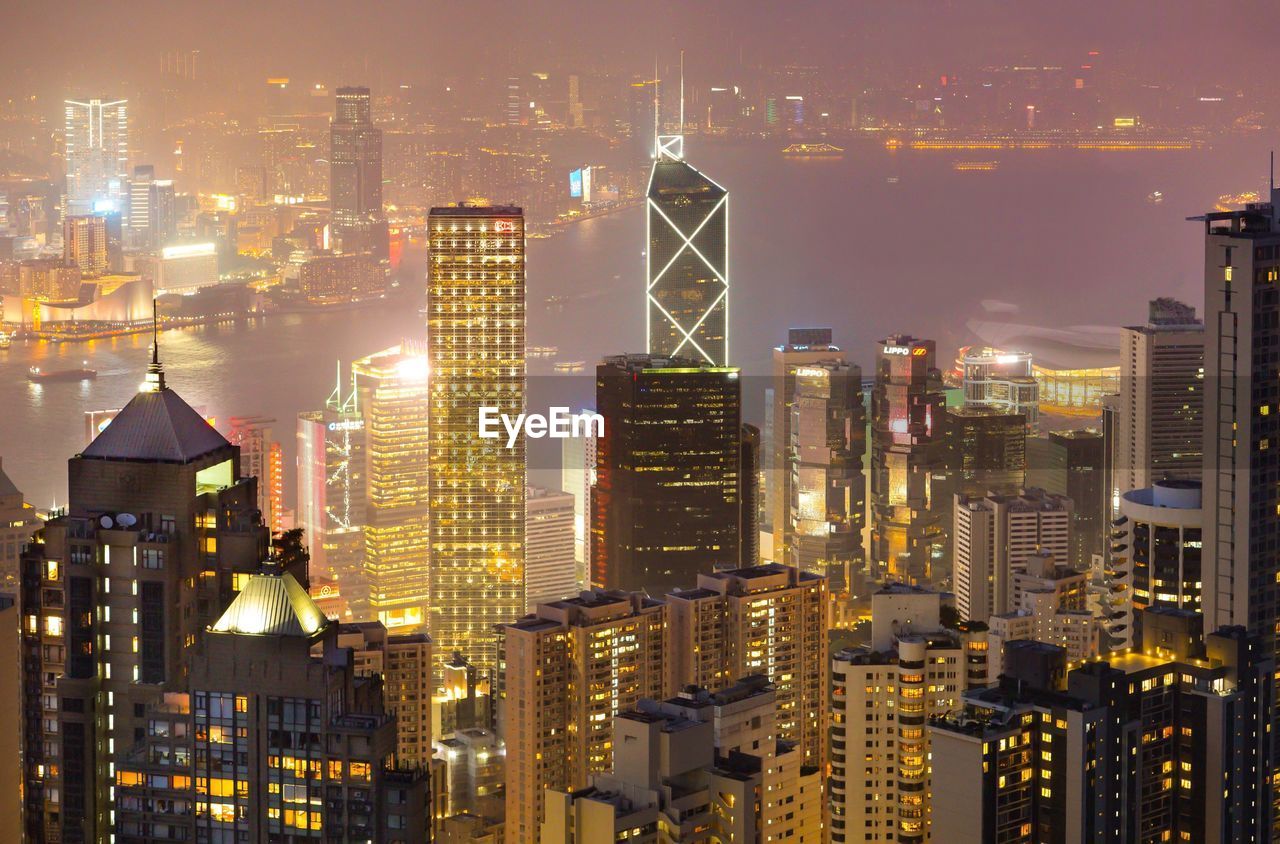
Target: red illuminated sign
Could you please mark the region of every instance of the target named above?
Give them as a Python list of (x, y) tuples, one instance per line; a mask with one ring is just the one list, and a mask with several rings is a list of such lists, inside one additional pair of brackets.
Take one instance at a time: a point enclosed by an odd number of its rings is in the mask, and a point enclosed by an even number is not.
[(495, 232), (502, 233), (514, 233), (516, 230), (516, 225), (514, 221), (506, 220), (499, 220), (495, 222)]

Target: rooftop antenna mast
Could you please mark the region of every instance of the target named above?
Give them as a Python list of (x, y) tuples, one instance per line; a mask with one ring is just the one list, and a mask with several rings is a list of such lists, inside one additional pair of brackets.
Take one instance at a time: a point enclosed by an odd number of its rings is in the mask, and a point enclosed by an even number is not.
[(680, 53), (680, 79), (679, 102), (679, 122), (678, 133), (682, 135), (684, 128), (684, 50), (682, 49)]
[(164, 375), (159, 356), (159, 334), (158, 297), (153, 296), (153, 332), (152, 359), (142, 385), (142, 390), (148, 392), (162, 392), (165, 388)]
[(655, 53), (653, 79), (652, 83), (653, 87), (654, 119), (654, 158), (660, 157), (660, 136), (661, 132), (660, 115), (660, 99), (658, 77), (658, 60)]

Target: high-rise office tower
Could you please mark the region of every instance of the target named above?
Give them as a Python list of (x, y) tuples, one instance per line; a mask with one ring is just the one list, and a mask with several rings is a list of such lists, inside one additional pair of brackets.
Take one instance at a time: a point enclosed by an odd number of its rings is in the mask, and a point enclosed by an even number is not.
[(164, 248), (176, 233), (176, 200), (172, 181), (156, 179), (154, 167), (150, 165), (138, 165), (133, 168), (133, 175), (128, 184), (128, 208), (124, 219), (125, 243), (130, 249), (151, 250)]
[(569, 437), (562, 440), (562, 460), (561, 487), (574, 497), (574, 517), (575, 559), (577, 563), (577, 577), (580, 588), (589, 582), (588, 571), (590, 556), (589, 546), (591, 509), (590, 500), (591, 490), (595, 483), (596, 460), (595, 437)]
[(742, 481), (740, 503), (740, 565), (753, 566), (760, 562), (760, 515), (762, 500), (762, 434), (759, 428), (748, 423), (743, 423), (741, 433), (740, 460), (740, 474)]
[(382, 131), (373, 124), (369, 88), (353, 87), (337, 89), (335, 115), (330, 125), (330, 199), (333, 230), (343, 250), (349, 252), (369, 252), (381, 260), (388, 257), (388, 230), (383, 210), (382, 187)]
[(142, 844), (158, 841), (262, 841), (354, 840), (384, 844), (426, 840), (428, 819), (427, 773), (423, 769), (407, 767), (397, 759), (397, 720), (385, 700), (381, 679), (359, 674), (352, 652), (337, 645), (338, 625), (327, 620), (297, 580), (266, 563), (263, 573), (248, 576), (239, 595), (204, 635), (204, 646), (192, 659), (192, 669), (182, 691), (169, 693), (146, 710), (136, 752), (120, 762), (109, 781), (115, 784), (119, 807), (113, 836), (98, 840)]
[(790, 489), (791, 475), (790, 458), (792, 445), (790, 429), (792, 403), (795, 391), (795, 371), (798, 367), (827, 362), (841, 363), (845, 361), (844, 353), (832, 343), (832, 331), (827, 328), (794, 328), (789, 330), (787, 344), (773, 348), (772, 357), (772, 399), (766, 409), (768, 420), (766, 424), (769, 434), (765, 488), (765, 511), (766, 527), (772, 531), (773, 559), (782, 562), (788, 561), (791, 534), (790, 519), (791, 495)]
[(1013, 591), (1015, 574), (1026, 571), (1026, 561), (1040, 550), (1048, 551), (1061, 563), (1070, 560), (1073, 503), (1070, 499), (1039, 490), (1029, 490), (1020, 495), (992, 495), (981, 497), (956, 496), (954, 504), (954, 586), (957, 610), (961, 619), (983, 622), (991, 615), (1010, 611), (1016, 607)]
[(390, 630), (400, 633), (426, 629), (430, 596), (429, 469), (429, 395), (427, 355), (408, 343), (353, 362), (359, 404), (364, 422), (366, 477), (364, 568), (370, 612)]
[(547, 788), (563, 790), (584, 787), (590, 775), (610, 771), (613, 759), (613, 719), (618, 713), (635, 707), (643, 698), (660, 699), (665, 695), (666, 615), (665, 605), (637, 593), (586, 591), (579, 597), (537, 607), (537, 613), (501, 626), (500, 731), (507, 748), (506, 793), (506, 836), (512, 841), (533, 841), (538, 838)]
[(479, 438), (476, 427), (483, 407), (514, 418), (525, 411), (525, 236), (523, 212), (518, 207), (433, 207), (428, 221), (431, 251), (427, 301), (427, 344), (430, 369), (429, 454), (431, 534), (431, 632), (439, 653), (461, 652), (485, 671), (496, 666), (497, 627), (524, 612), (525, 446), (523, 435), (508, 449), (506, 438)]
[(831, 840), (837, 844), (870, 841), (918, 842), (948, 840), (939, 830), (950, 825), (950, 819), (939, 819), (933, 835), (929, 796), (946, 785), (940, 780), (931, 783), (930, 751), (925, 730), (928, 719), (959, 708), (963, 690), (986, 682), (987, 639), (985, 625), (964, 625), (959, 629), (946, 629), (941, 622), (941, 594), (895, 584), (872, 596), (872, 640), (867, 647), (847, 649), (832, 658), (833, 748), (830, 786)]
[(737, 368), (718, 367), (688, 359), (671, 359), (642, 355), (608, 357), (597, 367), (597, 412), (604, 417), (604, 436), (596, 439), (596, 483), (591, 492), (591, 584), (606, 589), (647, 590), (655, 596), (693, 581), (700, 572), (739, 565), (741, 553), (741, 504), (744, 480), (741, 470), (741, 385)]
[(0, 590), (16, 592), (19, 575), (19, 560), (23, 546), (43, 523), (36, 513), (34, 507), (25, 501), (22, 493), (4, 472), (2, 459), (0, 459), (0, 585)]
[(84, 215), (69, 215), (64, 218), (63, 235), (63, 259), (66, 264), (77, 266), (84, 276), (98, 276), (106, 273), (109, 268), (107, 233), (107, 219), (101, 215), (88, 214)]
[(1130, 490), (1149, 488), (1155, 481), (1167, 478), (1199, 479), (1202, 467), (1204, 356), (1205, 328), (1191, 307), (1171, 299), (1152, 300), (1147, 324), (1126, 327), (1122, 333), (1121, 370), (1115, 449), (1115, 469), (1119, 477), (1111, 481), (1121, 494)]
[(68, 462), (69, 503), (66, 514), (46, 523), (43, 543), (32, 544), (22, 560), (23, 714), (25, 829), (28, 841), (96, 842), (110, 840), (116, 807), (115, 772), (147, 730), (146, 707), (188, 687), (190, 658), (210, 626), (265, 557), (269, 534), (258, 513), (256, 480), (241, 471), (239, 451), (166, 385), (162, 368), (154, 357), (142, 389), (87, 448)]
[(776, 563), (698, 575), (695, 588), (680, 589), (665, 596), (669, 614), (668, 686), (674, 690), (690, 684), (716, 689), (754, 674), (763, 674), (775, 685), (778, 701), (778, 737), (796, 743), (806, 764), (826, 766), (828, 713), (826, 667), (828, 659), (828, 588), (824, 577)]
[(823, 361), (793, 368), (794, 385), (789, 432), (791, 441), (787, 463), (787, 492), (791, 499), (783, 532), (790, 566), (824, 575), (833, 595), (848, 591), (853, 573), (861, 571), (865, 563), (862, 534), (865, 523), (865, 475), (862, 468), (866, 442), (866, 418), (862, 398), (861, 371), (857, 366), (837, 361)]
[(1105, 508), (1107, 483), (1103, 468), (1106, 461), (1105, 442), (1100, 430), (1086, 428), (1051, 432), (1048, 439), (1055, 447), (1053, 454), (1054, 469), (1060, 478), (1064, 478), (1064, 494), (1073, 502), (1071, 550), (1067, 561), (1077, 567), (1089, 567), (1094, 555), (1103, 553), (1107, 529)]
[(367, 456), (365, 422), (355, 388), (347, 391), (339, 373), (338, 381), (323, 410), (302, 412), (298, 417), (297, 440), (297, 491), (296, 520), (310, 553), (310, 566), (313, 573), (338, 580), (342, 592), (350, 595), (362, 572), (364, 560), (364, 530), (367, 508), (366, 488)]
[(380, 622), (371, 621), (339, 625), (336, 643), (339, 648), (352, 648), (356, 675), (380, 678), (385, 706), (388, 712), (396, 717), (396, 754), (399, 762), (410, 767), (427, 767), (432, 751), (433, 726), (432, 683), (435, 671), (433, 647), (430, 637), (423, 633), (390, 635)]
[[(1227, 624), (1242, 625), (1261, 639), (1264, 654), (1277, 653), (1277, 625), (1280, 618), (1280, 486), (1276, 482), (1273, 443), (1280, 444), (1280, 378), (1277, 374), (1276, 350), (1280, 342), (1280, 191), (1273, 190), (1270, 204), (1255, 205), (1238, 212), (1205, 215), (1205, 371), (1203, 492), (1204, 614), (1206, 632)], [(1273, 745), (1280, 734), (1280, 709), (1272, 709), (1270, 735)], [(1273, 804), (1280, 799), (1280, 788), (1272, 790)], [(1280, 825), (1280, 811), (1273, 813), (1272, 823)]]
[(1060, 842), (1110, 844), (1126, 842), (1270, 842), (1268, 793), (1273, 760), (1265, 734), (1271, 711), (1271, 655), (1240, 627), (1229, 627), (1203, 637), (1198, 614), (1165, 608), (1148, 610), (1144, 626), (1159, 633), (1138, 652), (1108, 655), (1067, 672), (1064, 650), (1037, 642), (1011, 642), (1014, 658), (1003, 684), (965, 692), (963, 709), (930, 722), (928, 729), (932, 757), (935, 836), (951, 844)]
[(284, 524), (283, 485), (283, 452), (281, 444), (273, 438), (273, 426), (276, 420), (265, 417), (233, 417), (229, 419), (230, 429), (227, 440), (240, 448), (244, 474), (259, 478), (258, 489), (259, 505), (264, 521), (274, 534), (282, 533)]
[(571, 597), (578, 592), (577, 566), (574, 557), (574, 497), (568, 493), (531, 486), (526, 493), (525, 574), (525, 599), (531, 611), (538, 605)]
[(87, 214), (95, 211), (121, 208), (128, 173), (129, 137), (128, 100), (64, 100), (67, 212), (71, 214)]
[(665, 357), (679, 356), (705, 362), (713, 366), (728, 366), (728, 315), (730, 286), (728, 260), (728, 191), (683, 160), (678, 137), (670, 143), (661, 144), (651, 172), (647, 195), (646, 287), (647, 291), (646, 333), (648, 354)]
[(939, 492), (969, 496), (980, 496), (988, 494), (1016, 494), (1026, 483), (1027, 459), (1026, 455), (1027, 429), (1025, 417), (1000, 407), (967, 405), (944, 409), (943, 423), (946, 457), (946, 484)]
[(1023, 352), (1002, 352), (988, 348), (968, 350), (962, 358), (963, 397), (965, 407), (986, 407), (1002, 409), (1006, 412), (1023, 415), (1028, 431), (1035, 431), (1039, 417), (1039, 386), (1034, 377), (1031, 354)]
[(674, 844), (708, 841), (823, 841), (822, 769), (801, 763), (794, 745), (778, 739), (775, 727), (778, 711), (776, 696), (764, 678), (756, 676), (714, 692), (692, 686), (668, 701), (642, 701), (638, 709), (617, 715), (614, 729), (618, 744), (611, 773), (592, 777), (591, 785), (581, 790), (550, 793), (541, 841), (551, 844), (591, 844), (602, 841), (627, 841), (637, 834), (632, 830), (652, 828), (655, 816), (676, 821), (662, 824), (664, 841)]
[(949, 527), (944, 520), (951, 506), (934, 490), (934, 480), (945, 471), (945, 441), (942, 435), (943, 391), (941, 376), (935, 362), (935, 342), (897, 334), (882, 341), (877, 356), (875, 379), (871, 400), (871, 469), (869, 485), (871, 501), (871, 574), (877, 578), (920, 584), (947, 574), (940, 570)]

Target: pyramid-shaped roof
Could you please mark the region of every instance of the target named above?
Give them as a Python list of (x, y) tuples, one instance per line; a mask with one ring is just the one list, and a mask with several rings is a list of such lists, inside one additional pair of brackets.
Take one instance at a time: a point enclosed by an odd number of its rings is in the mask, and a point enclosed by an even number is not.
[(135, 460), (186, 463), (229, 445), (228, 441), (174, 391), (163, 387), (157, 390), (139, 392), (82, 453), (83, 457), (102, 459)]
[(648, 196), (655, 199), (664, 195), (686, 193), (700, 193), (717, 200), (727, 192), (724, 188), (683, 160), (659, 160), (654, 163), (651, 173)]
[(210, 629), (215, 632), (260, 635), (290, 636), (308, 638), (329, 624), (327, 618), (303, 588), (291, 574), (262, 573), (251, 575), (244, 587), (223, 614)]
[(2, 459), (0, 459), (0, 496), (10, 496), (20, 494), (20, 492), (16, 486), (3, 470), (3, 466)]

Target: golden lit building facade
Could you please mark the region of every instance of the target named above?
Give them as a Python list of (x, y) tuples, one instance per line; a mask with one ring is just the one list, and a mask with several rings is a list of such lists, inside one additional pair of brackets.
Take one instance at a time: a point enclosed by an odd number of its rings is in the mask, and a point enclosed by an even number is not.
[(366, 433), (367, 489), (364, 569), (368, 587), (370, 612), (391, 632), (406, 632), (424, 629), (428, 618), (430, 550), (428, 492), (428, 361), (421, 349), (404, 344), (353, 362)]
[(636, 707), (641, 700), (664, 698), (668, 608), (640, 593), (596, 590), (568, 600), (539, 605), (535, 614), (502, 626), (500, 731), (506, 745), (506, 834), (509, 841), (536, 841), (544, 813), (547, 789), (571, 789), (585, 787), (592, 775), (609, 772), (614, 764), (614, 718), (620, 713)]
[(497, 651), (496, 626), (523, 615), (524, 607), (525, 447), (522, 435), (508, 448), (507, 437), (482, 438), (477, 430), (481, 408), (489, 408), (513, 418), (525, 411), (525, 254), (523, 210), (514, 206), (459, 206), (432, 208), (429, 221), (431, 255), (427, 302), (428, 354), (431, 368), (429, 424), (431, 633), (440, 654), (461, 652), (483, 671), (495, 667)]
[(828, 665), (828, 585), (823, 576), (777, 563), (699, 575), (696, 588), (676, 591), (665, 596), (670, 620), (670, 646), (666, 664), (668, 688), (675, 690), (689, 684), (716, 689), (755, 674), (766, 676), (776, 689), (778, 738), (796, 743), (805, 764), (823, 766), (827, 757), (828, 710), (826, 673), (816, 667)]

